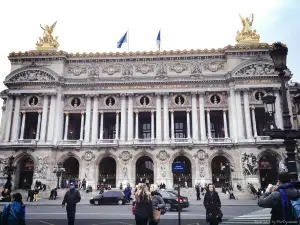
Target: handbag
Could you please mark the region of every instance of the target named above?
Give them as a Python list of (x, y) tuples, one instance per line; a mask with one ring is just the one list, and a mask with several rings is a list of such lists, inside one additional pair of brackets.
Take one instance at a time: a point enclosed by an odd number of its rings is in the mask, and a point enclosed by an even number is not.
[(132, 208), (132, 215), (135, 215), (135, 209), (136, 205), (133, 205)]
[(153, 211), (153, 221), (157, 223), (160, 221), (160, 214), (161, 214), (159, 210), (155, 209)]

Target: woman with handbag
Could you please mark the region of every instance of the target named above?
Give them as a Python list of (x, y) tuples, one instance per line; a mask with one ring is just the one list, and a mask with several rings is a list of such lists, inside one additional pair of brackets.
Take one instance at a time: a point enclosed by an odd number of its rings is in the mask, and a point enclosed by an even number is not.
[(146, 184), (142, 183), (144, 184), (139, 184), (139, 186), (135, 194), (135, 200), (134, 213), (135, 217), (136, 225), (147, 225), (150, 219), (152, 219), (153, 215), (153, 210), (151, 198), (150, 193)]
[(151, 192), (152, 199), (153, 213), (153, 218), (150, 220), (149, 225), (156, 225), (158, 224), (160, 220), (160, 216), (165, 214), (166, 212), (165, 206), (166, 208), (166, 206), (164, 201), (160, 193), (156, 190)]
[(222, 220), (223, 215), (221, 211), (221, 204), (219, 196), (215, 189), (214, 185), (210, 184), (209, 183), (208, 188), (204, 197), (204, 201), (203, 203), (206, 209), (206, 221), (211, 225), (218, 225)]

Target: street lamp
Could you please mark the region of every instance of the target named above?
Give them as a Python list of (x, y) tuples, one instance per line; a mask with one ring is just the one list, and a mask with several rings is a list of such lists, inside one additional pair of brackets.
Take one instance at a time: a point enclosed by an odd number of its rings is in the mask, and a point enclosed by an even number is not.
[(61, 167), (64, 165), (60, 162), (58, 162), (57, 165), (57, 167), (54, 167), (53, 173), (55, 173), (57, 177), (57, 189), (61, 188), (60, 187), (59, 182), (59, 180), (63, 172), (65, 172), (65, 168)]
[(10, 192), (12, 188), (11, 179), (12, 181), (12, 176), (15, 172), (17, 168), (13, 165), (15, 158), (12, 156), (8, 158), (8, 162), (6, 166), (4, 167), (3, 171), (3, 175), (6, 176), (7, 176), (5, 186), (4, 184), (5, 189), (6, 187)]
[[(272, 49), (270, 51), (270, 55), (272, 59), (274, 64), (275, 70), (278, 74), (281, 84), (281, 89), (283, 113), (283, 130), (279, 129), (275, 126), (273, 128), (269, 127), (269, 135), (271, 139), (283, 139), (287, 154), (287, 159), (288, 163), (287, 167), (291, 181), (297, 181), (298, 179), (296, 161), (296, 155), (295, 153), (297, 141), (295, 140), (300, 138), (300, 131), (294, 130), (292, 128), (292, 124), (290, 118), (290, 114), (288, 106), (287, 91), (285, 84), (286, 84), (285, 70), (287, 69), (286, 62), (287, 54), (289, 49), (283, 43), (277, 42), (272, 45)], [(266, 105), (265, 109), (270, 119), (270, 111), (274, 115), (275, 110), (274, 109), (274, 105), (276, 97), (270, 97), (266, 96), (264, 103)], [(273, 125), (275, 124), (273, 115), (272, 117)]]
[(267, 121), (265, 130), (267, 134), (268, 136), (269, 134), (267, 133), (271, 130), (278, 129), (276, 125), (274, 120), (275, 108), (275, 104), (276, 98), (275, 96), (268, 93), (264, 97), (263, 95), (262, 100), (265, 106), (265, 110), (266, 120)]

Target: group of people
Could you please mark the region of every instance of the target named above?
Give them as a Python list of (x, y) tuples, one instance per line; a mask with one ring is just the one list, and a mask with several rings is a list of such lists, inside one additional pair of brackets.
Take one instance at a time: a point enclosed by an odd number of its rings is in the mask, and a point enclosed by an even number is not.
[(86, 190), (87, 186), (87, 182), (85, 178), (82, 180), (78, 179), (74, 179), (70, 178), (71, 179), (65, 179), (63, 183), (62, 181), (62, 188), (69, 188), (72, 182), (72, 184), (74, 184), (76, 189), (81, 189)]

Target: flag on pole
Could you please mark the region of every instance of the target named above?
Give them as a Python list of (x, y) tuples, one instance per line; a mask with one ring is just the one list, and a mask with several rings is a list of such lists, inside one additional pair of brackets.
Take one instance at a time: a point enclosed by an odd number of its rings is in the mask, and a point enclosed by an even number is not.
[(129, 32), (126, 32), (123, 36), (118, 42), (117, 44), (117, 48), (121, 48), (123, 43), (127, 43), (127, 33)]
[(159, 29), (159, 32), (157, 36), (156, 43), (157, 46), (160, 51), (161, 43), (161, 32)]

